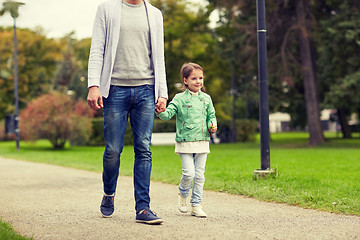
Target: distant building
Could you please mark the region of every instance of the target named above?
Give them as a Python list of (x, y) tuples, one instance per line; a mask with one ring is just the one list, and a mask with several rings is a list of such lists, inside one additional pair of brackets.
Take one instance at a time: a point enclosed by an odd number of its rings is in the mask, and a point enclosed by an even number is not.
[(275, 112), (277, 113), (273, 113), (269, 114), (269, 129), (270, 133), (283, 132), (290, 131), (289, 123), (290, 123), (291, 118), (289, 114), (287, 113)]
[[(297, 129), (291, 129), (290, 127), (290, 123), (291, 119), (290, 115), (286, 113), (276, 112), (277, 113), (273, 113), (269, 114), (269, 131), (272, 133), (280, 132), (284, 132), (296, 130)], [(336, 130), (336, 119), (334, 122), (334, 119), (330, 119), (330, 115), (333, 114), (333, 110), (329, 109), (325, 109), (321, 112), (320, 121), (321, 119), (322, 128), (324, 131), (328, 131), (335, 132)]]

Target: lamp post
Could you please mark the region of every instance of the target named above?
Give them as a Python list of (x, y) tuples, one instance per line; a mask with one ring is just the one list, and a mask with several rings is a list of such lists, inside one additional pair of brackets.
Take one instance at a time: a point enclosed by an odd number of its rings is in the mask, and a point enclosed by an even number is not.
[(16, 149), (19, 150), (20, 148), (20, 140), (19, 121), (19, 105), (18, 86), (18, 73), (17, 54), (17, 44), (16, 25), (16, 18), (14, 18), (14, 82), (15, 88), (14, 86), (15, 102), (15, 127), (16, 145)]
[(16, 148), (18, 151), (20, 147), (19, 144), (20, 140), (19, 121), (19, 107), (18, 86), (18, 75), (17, 54), (17, 45), (16, 24), (16, 18), (19, 16), (18, 9), (20, 5), (24, 5), (24, 3), (9, 0), (3, 3), (3, 7), (0, 11), (0, 16), (2, 16), (6, 11), (10, 12), (10, 14), (14, 21), (13, 30), (14, 28), (14, 84), (15, 106), (15, 114), (14, 123), (16, 138)]
[(236, 126), (236, 114), (235, 110), (236, 96), (237, 90), (236, 92), (235, 79), (235, 75), (234, 64), (235, 63), (231, 62), (231, 86), (232, 104), (232, 127), (231, 132), (232, 130), (231, 137), (231, 142), (236, 142), (236, 131), (237, 133)]
[(257, 0), (257, 26), (258, 48), (258, 79), (259, 83), (260, 103), (260, 107), (259, 111), (260, 115), (260, 137), (261, 159), (261, 169), (255, 170), (254, 175), (263, 177), (270, 173), (274, 171), (270, 169), (270, 158), (269, 135), (269, 108), (268, 91), (267, 68), (267, 54), (266, 35), (265, 4), (265, 0)]

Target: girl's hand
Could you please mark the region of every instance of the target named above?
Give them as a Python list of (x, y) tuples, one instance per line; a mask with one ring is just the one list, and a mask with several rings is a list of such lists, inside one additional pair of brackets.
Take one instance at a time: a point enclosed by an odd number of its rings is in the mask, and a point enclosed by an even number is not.
[(217, 126), (212, 124), (210, 126), (210, 130), (213, 134), (214, 133), (217, 131)]

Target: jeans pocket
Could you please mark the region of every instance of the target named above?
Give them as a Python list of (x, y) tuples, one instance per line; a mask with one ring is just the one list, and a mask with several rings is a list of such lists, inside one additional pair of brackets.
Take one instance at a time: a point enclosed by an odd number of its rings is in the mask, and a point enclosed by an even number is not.
[(153, 91), (154, 91), (154, 85), (146, 85), (147, 89)]
[(115, 91), (116, 86), (114, 85), (110, 85), (109, 91), (109, 95), (110, 94)]

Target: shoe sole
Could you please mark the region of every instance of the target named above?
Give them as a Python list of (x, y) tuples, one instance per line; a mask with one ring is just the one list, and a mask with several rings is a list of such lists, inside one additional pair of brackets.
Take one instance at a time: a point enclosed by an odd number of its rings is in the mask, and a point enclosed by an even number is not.
[(113, 214), (109, 215), (106, 215), (102, 214), (102, 217), (105, 218), (111, 218)]
[(190, 210), (183, 211), (185, 210), (181, 210), (179, 207), (178, 210), (182, 213), (186, 213)]
[(191, 213), (191, 217), (192, 216), (200, 218), (206, 218), (207, 216), (208, 215), (203, 216), (205, 215), (196, 215), (195, 213)]
[(110, 214), (108, 215), (104, 214), (100, 209), (100, 214), (101, 212), (102, 217), (107, 218), (111, 218), (114, 213), (114, 211)]
[(142, 223), (152, 225), (157, 225), (163, 223), (163, 219), (157, 219), (149, 221), (141, 220), (136, 220), (137, 223)]

